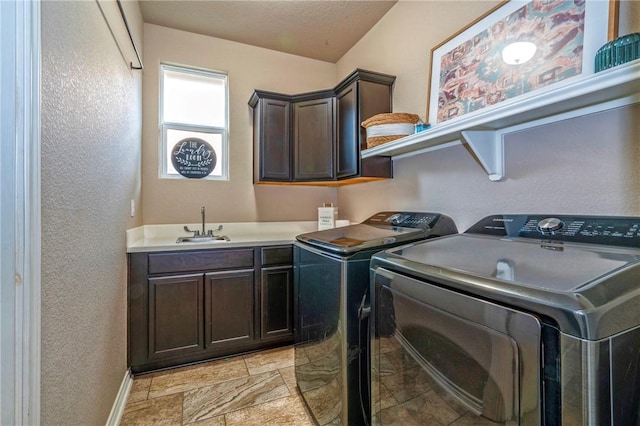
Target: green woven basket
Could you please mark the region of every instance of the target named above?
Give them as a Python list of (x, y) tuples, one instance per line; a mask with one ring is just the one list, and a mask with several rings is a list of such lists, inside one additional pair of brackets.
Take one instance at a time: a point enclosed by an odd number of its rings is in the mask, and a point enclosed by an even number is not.
[(597, 52), (595, 56), (595, 72), (597, 72), (640, 58), (640, 33), (632, 33), (618, 38), (602, 46)]

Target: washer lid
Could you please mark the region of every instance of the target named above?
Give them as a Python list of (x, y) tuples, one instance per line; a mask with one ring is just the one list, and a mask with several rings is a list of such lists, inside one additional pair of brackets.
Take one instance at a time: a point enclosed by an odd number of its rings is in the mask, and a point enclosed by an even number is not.
[(439, 213), (383, 211), (375, 214), (360, 224), (324, 230), (298, 235), (296, 240), (330, 252), (345, 256), (361, 251), (375, 248), (382, 249), (426, 238), (451, 234), (458, 231), (451, 217)]
[(397, 273), (410, 276), (427, 285), (432, 284), (480, 297), (491, 302), (504, 304), (553, 319), (553, 323), (563, 332), (583, 339), (596, 340), (608, 337), (640, 325), (640, 249), (626, 248), (593, 244), (573, 243), (471, 234), (456, 234), (376, 253), (372, 258), (371, 265), (377, 276)]
[(425, 234), (425, 230), (418, 228), (390, 227), (379, 227), (363, 224), (358, 224), (303, 234), (297, 236), (296, 240), (334, 252), (348, 254), (374, 247), (380, 247), (387, 246), (391, 244), (397, 245), (403, 242), (410, 242), (422, 238)]
[(556, 292), (572, 293), (588, 287), (616, 272), (640, 261), (640, 251), (595, 245), (518, 240), (466, 234), (460, 234), (453, 236), (416, 244), (394, 253), (411, 262), (411, 266), (418, 269), (430, 268), (445, 269), (491, 280), (496, 280), (512, 284)]

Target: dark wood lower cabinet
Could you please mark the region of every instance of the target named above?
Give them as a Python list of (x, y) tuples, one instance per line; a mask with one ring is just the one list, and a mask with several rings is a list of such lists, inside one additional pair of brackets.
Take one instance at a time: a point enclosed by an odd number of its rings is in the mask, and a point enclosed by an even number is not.
[(254, 324), (254, 270), (245, 270), (243, 271), (208, 273), (205, 277), (205, 292), (206, 344), (208, 348), (214, 348), (240, 344), (254, 341), (255, 337)]
[(203, 278), (200, 274), (167, 277), (157, 277), (148, 279), (149, 297), (149, 359), (156, 359), (171, 356), (178, 356), (204, 350), (204, 340), (202, 331), (203, 317)]
[(134, 374), (292, 343), (293, 338), (292, 245), (279, 246), (144, 253), (129, 253), (128, 312), (128, 364)]
[(293, 268), (289, 266), (262, 269), (261, 286), (261, 338), (264, 340), (285, 337), (289, 337), (293, 335), (293, 325), (291, 312), (293, 311), (293, 296), (292, 292), (293, 272)]

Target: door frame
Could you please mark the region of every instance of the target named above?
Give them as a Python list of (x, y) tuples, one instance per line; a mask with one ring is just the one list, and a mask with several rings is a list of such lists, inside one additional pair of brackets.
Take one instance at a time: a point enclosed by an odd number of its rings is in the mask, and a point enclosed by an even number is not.
[(41, 25), (40, 16), (41, 6), (39, 1), (7, 0), (0, 2), (0, 30), (1, 34), (0, 55), (0, 111), (3, 118), (0, 124), (0, 132), (2, 155), (0, 159), (0, 181), (4, 182), (0, 189), (0, 242), (2, 246), (0, 253), (0, 291), (1, 297), (0, 314), (0, 424), (33, 425), (40, 424), (40, 402), (41, 270), (41, 225), (40, 140), (40, 91)]

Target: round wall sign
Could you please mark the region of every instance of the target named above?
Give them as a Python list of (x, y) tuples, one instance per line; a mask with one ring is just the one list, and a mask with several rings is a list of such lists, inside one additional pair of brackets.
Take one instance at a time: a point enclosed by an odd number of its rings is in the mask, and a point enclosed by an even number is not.
[(181, 140), (174, 146), (171, 157), (173, 166), (183, 176), (189, 178), (202, 178), (207, 176), (214, 170), (217, 160), (215, 151), (209, 143), (199, 138), (190, 137)]

